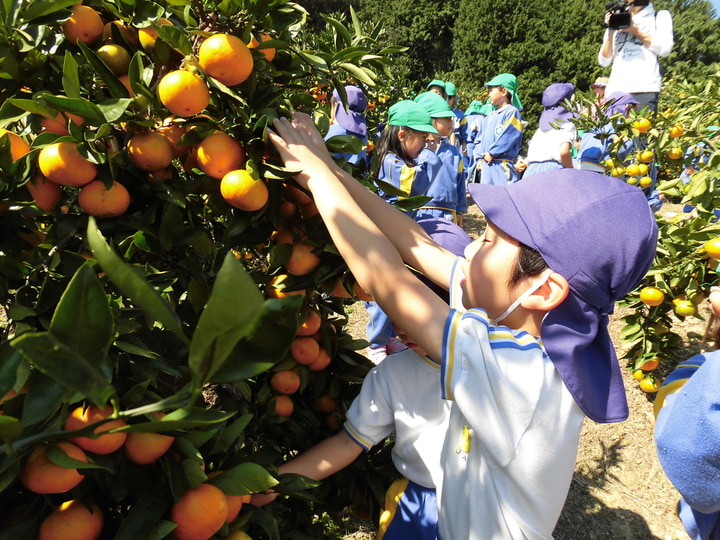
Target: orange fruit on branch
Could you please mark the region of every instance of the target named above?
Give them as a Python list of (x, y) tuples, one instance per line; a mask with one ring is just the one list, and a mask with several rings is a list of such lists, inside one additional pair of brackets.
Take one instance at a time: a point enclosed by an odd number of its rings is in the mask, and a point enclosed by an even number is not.
[(720, 237), (716, 237), (709, 240), (704, 243), (703, 249), (709, 257), (716, 260), (720, 260)]
[(667, 157), (672, 160), (677, 160), (682, 158), (683, 157), (683, 153), (681, 148), (675, 147), (671, 147), (667, 152)]
[(643, 150), (638, 153), (637, 158), (639, 162), (647, 164), (652, 162), (655, 156), (653, 151), (649, 150)]
[(304, 243), (295, 243), (293, 247), (291, 255), (285, 263), (285, 267), (288, 273), (297, 276), (307, 275), (317, 269), (322, 260), (313, 252), (314, 248), (312, 245)]
[(7, 136), (10, 142), (10, 153), (13, 163), (31, 151), (31, 149), (29, 145), (23, 138), (16, 134), (8, 131), (4, 129), (0, 129), (0, 138), (7, 134)]
[(294, 402), (289, 396), (285, 395), (278, 395), (270, 399), (268, 403), (269, 410), (281, 416), (290, 417), (294, 411)]
[(253, 57), (247, 45), (238, 37), (228, 34), (216, 34), (209, 37), (201, 44), (198, 54), (199, 62), (206, 74), (216, 79), (227, 86), (234, 86), (247, 80), (252, 72), (254, 63)]
[(78, 149), (78, 144), (74, 142), (58, 142), (44, 147), (40, 152), (38, 158), (38, 165), (43, 175), (49, 180), (58, 184), (80, 187), (86, 185), (95, 178), (97, 171), (97, 166), (82, 156)]
[(103, 181), (95, 180), (83, 187), (78, 195), (78, 204), (86, 214), (103, 218), (120, 216), (125, 213), (129, 206), (131, 201), (129, 192), (123, 185), (116, 181), (113, 181), (111, 186), (108, 190)]
[(116, 76), (127, 74), (131, 59), (130, 53), (123, 47), (114, 43), (110, 43), (102, 46), (97, 50), (97, 54)]
[(640, 298), (642, 302), (649, 306), (657, 306), (663, 303), (665, 298), (665, 294), (661, 290), (656, 287), (649, 286), (643, 288), (640, 292)]
[(675, 306), (674, 309), (675, 313), (679, 316), (693, 316), (696, 312), (696, 306), (692, 301), (688, 300), (678, 300), (674, 302)]
[(654, 378), (652, 377), (644, 377), (640, 382), (640, 387), (644, 392), (649, 393), (653, 393), (657, 392), (659, 388)]
[(68, 120), (72, 121), (76, 125), (81, 127), (84, 123), (84, 119), (77, 115), (65, 112), (59, 112), (55, 118), (41, 118), (40, 123), (44, 132), (54, 133), (60, 135), (69, 135), (69, 132), (67, 128)]
[[(92, 438), (83, 436), (74, 438), (73, 442), (85, 450), (98, 454), (109, 454), (119, 449), (126, 441), (127, 433), (123, 432), (109, 433)], [(64, 430), (72, 431), (84, 428), (110, 417), (113, 413), (113, 409), (110, 405), (102, 409), (93, 405), (87, 408), (81, 406), (74, 409), (65, 421)], [(126, 422), (122, 419), (115, 419), (102, 424), (93, 430), (94, 435), (125, 426)]]
[(651, 177), (649, 176), (644, 176), (639, 179), (639, 186), (642, 188), (648, 188), (652, 186), (653, 181)]
[[(157, 29), (151, 25), (147, 27), (138, 29), (138, 36), (140, 44), (147, 52), (151, 52), (154, 48), (159, 34)], [(171, 21), (163, 17), (161, 17), (155, 21), (155, 25), (159, 26), (174, 25)]]
[[(63, 493), (77, 486), (84, 478), (76, 469), (63, 467), (50, 461), (47, 456), (48, 446), (38, 446), (31, 453), (22, 466), (19, 478), (21, 482), (29, 491), (40, 494), (48, 494)], [(60, 442), (55, 445), (63, 450), (70, 458), (87, 463), (88, 459), (83, 450), (76, 445), (69, 442)]]
[(62, 189), (60, 185), (49, 181), (38, 173), (31, 180), (27, 182), (26, 186), (30, 194), (33, 198), (37, 207), (49, 212), (54, 209), (62, 198)]
[(196, 146), (197, 154), (197, 162), (200, 169), (213, 178), (221, 179), (230, 172), (240, 169), (245, 160), (245, 154), (241, 145), (227, 133), (221, 131), (217, 131), (207, 137)]
[(86, 44), (90, 44), (97, 40), (103, 33), (104, 25), (103, 21), (99, 13), (91, 7), (79, 3), (72, 7), (72, 14), (66, 21), (62, 23), (62, 31), (65, 36), (71, 43), (75, 44), (80, 41)]
[(155, 131), (149, 131), (141, 133), (137, 133), (128, 141), (127, 148), (130, 160), (135, 165), (142, 170), (150, 172), (159, 170), (165, 168), (170, 165), (174, 156), (173, 148), (168, 138), (162, 134)]
[[(276, 54), (276, 49), (272, 48), (264, 48), (259, 50), (265, 57), (268, 62), (271, 62), (274, 58)], [(249, 48), (254, 48), (259, 47), (260, 43), (254, 36), (251, 41), (248, 45)], [(266, 34), (259, 34), (262, 42), (268, 41), (273, 39), (272, 37)]]
[(229, 172), (223, 176), (220, 185), (220, 192), (224, 199), (231, 205), (236, 208), (247, 211), (255, 211), (260, 209), (268, 202), (269, 194), (267, 187), (262, 179), (254, 179), (246, 169), (238, 169)]
[(301, 385), (301, 380), (297, 373), (291, 370), (282, 370), (273, 374), (270, 383), (271, 387), (278, 393), (287, 395), (292, 394), (298, 391)]
[(290, 353), (292, 357), (297, 363), (305, 365), (311, 365), (316, 361), (320, 353), (320, 347), (317, 341), (309, 336), (300, 336), (293, 341), (290, 347)]
[(633, 122), (632, 127), (640, 133), (645, 133), (649, 130), (651, 126), (651, 122), (647, 118), (641, 117)]
[(174, 505), (171, 510), (171, 520), (178, 525), (171, 533), (179, 540), (206, 540), (213, 536), (225, 524), (228, 513), (227, 499), (224, 493), (214, 485), (204, 483), (194, 489), (188, 489)]
[(92, 511), (82, 502), (78, 500), (70, 500), (63, 503), (41, 522), (37, 538), (39, 540), (61, 540), (65, 539), (82, 540), (96, 540), (101, 534), (104, 522), (104, 516), (98, 504), (92, 503)]
[(176, 70), (168, 73), (158, 83), (157, 92), (159, 99), (170, 112), (179, 116), (194, 116), (207, 107), (210, 101), (210, 93), (206, 83), (201, 77), (185, 70)]
[(299, 336), (311, 336), (317, 332), (320, 329), (322, 320), (320, 315), (317, 311), (313, 309), (309, 309), (307, 317), (305, 321), (298, 327), (297, 334)]
[(670, 137), (675, 138), (676, 138), (680, 137), (684, 135), (684, 130), (683, 126), (678, 124), (673, 126), (669, 129), (669, 133)]

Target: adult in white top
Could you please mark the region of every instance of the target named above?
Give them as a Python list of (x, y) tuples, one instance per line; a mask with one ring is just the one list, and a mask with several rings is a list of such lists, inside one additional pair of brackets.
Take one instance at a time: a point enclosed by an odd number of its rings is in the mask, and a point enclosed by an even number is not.
[[(640, 104), (640, 108), (648, 106), (657, 113), (657, 102), (662, 83), (658, 57), (665, 57), (670, 53), (674, 44), (672, 16), (668, 10), (655, 11), (652, 3), (645, 0), (626, 0), (630, 5), (631, 23), (628, 28), (615, 30), (610, 28), (606, 29), (598, 57), (599, 64), (604, 67), (612, 65), (609, 81), (606, 88), (606, 96), (619, 91), (632, 94)], [(604, 20), (609, 21), (609, 12)]]

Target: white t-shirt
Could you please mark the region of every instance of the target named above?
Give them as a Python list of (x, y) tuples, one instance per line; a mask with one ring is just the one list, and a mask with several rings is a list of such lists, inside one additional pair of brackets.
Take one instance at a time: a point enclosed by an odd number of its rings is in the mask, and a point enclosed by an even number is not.
[(577, 137), (577, 132), (575, 126), (570, 122), (564, 122), (560, 124), (558, 129), (552, 129), (545, 131), (541, 129), (536, 130), (529, 143), (526, 161), (528, 163), (541, 162), (553, 160), (559, 162), (561, 161), (560, 148), (562, 144), (567, 143), (572, 147)]
[[(526, 332), (491, 326), (483, 309), (473, 309), (466, 312), (452, 310), (446, 326), (443, 347), (442, 376), (442, 396), (453, 401), (450, 421), (442, 455), (443, 478), (439, 491), (439, 524), (442, 540), (468, 540), (549, 539), (562, 509), (571, 482), (584, 415), (565, 386), (539, 341)], [(461, 264), (456, 263), (453, 271), (451, 305), (456, 305), (461, 295), (459, 280), (462, 276)]]
[[(618, 91), (629, 93), (659, 92), (662, 84), (661, 74), (657, 57), (665, 57), (671, 52), (674, 42), (672, 17), (669, 11), (663, 10), (656, 13), (652, 3), (633, 16), (633, 22), (644, 32), (652, 36), (650, 47), (646, 47), (635, 37), (625, 31), (616, 31), (613, 41), (612, 57), (607, 58), (598, 52), (598, 61), (601, 66), (606, 67), (612, 64), (611, 72), (605, 92), (606, 97)], [(603, 39), (607, 39), (609, 29), (607, 29)]]
[(434, 488), (439, 480), (440, 468), (440, 455), (449, 417), (450, 403), (439, 398), (440, 365), (428, 358), (420, 356), (410, 348), (390, 355), (366, 375), (360, 392), (349, 408), (344, 428), (351, 438), (366, 451), (395, 431), (395, 442), (392, 455), (394, 465), (403, 476), (421, 486)]

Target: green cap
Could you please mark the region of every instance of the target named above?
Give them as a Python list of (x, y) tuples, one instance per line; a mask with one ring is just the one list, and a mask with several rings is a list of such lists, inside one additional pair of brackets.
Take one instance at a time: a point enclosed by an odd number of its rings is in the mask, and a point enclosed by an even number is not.
[(422, 105), (410, 100), (401, 100), (389, 108), (388, 121), (389, 125), (407, 127), (418, 131), (430, 133), (438, 133), (432, 124), (432, 119)]
[(433, 86), (438, 86), (443, 88), (447, 88), (445, 86), (445, 82), (441, 80), (437, 79), (434, 79), (436, 80), (432, 80), (426, 87), (426, 91), (427, 90)]
[(456, 94), (456, 86), (454, 83), (450, 82), (445, 82), (445, 86), (446, 92), (449, 97), (455, 96)]
[(417, 96), (414, 101), (423, 106), (431, 118), (455, 117), (455, 113), (445, 99), (435, 92), (426, 92)]
[(510, 92), (512, 105), (516, 107), (518, 110), (522, 110), (522, 105), (517, 93), (517, 78), (513, 75), (509, 73), (504, 73), (499, 75), (498, 75), (484, 85), (488, 87), (494, 87), (501, 86), (505, 88)]

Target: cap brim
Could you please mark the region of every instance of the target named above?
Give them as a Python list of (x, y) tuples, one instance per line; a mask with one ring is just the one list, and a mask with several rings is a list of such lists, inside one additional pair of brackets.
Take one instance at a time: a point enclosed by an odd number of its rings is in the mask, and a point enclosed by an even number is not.
[(522, 243), (530, 247), (535, 248), (533, 239), (511, 197), (506, 186), (501, 186), (485, 184), (469, 183), (468, 190), (473, 200), (488, 220), (505, 233)]
[(408, 125), (406, 126), (416, 131), (424, 132), (429, 133), (438, 134), (438, 131), (431, 125), (424, 124), (420, 125)]

